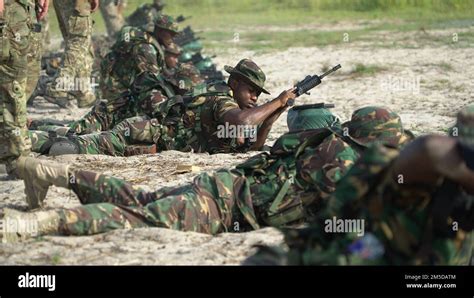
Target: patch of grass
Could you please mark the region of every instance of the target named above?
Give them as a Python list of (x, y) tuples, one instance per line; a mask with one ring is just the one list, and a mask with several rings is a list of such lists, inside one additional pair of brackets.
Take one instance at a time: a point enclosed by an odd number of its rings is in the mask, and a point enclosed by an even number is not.
[(375, 65), (366, 65), (361, 63), (357, 63), (355, 67), (349, 74), (352, 77), (364, 76), (369, 75), (373, 75), (379, 72), (381, 72), (387, 70), (387, 68)]
[(51, 260), (50, 260), (53, 265), (57, 265), (61, 264), (61, 256), (58, 254), (54, 254), (51, 258)]
[(422, 66), (432, 67), (436, 67), (440, 69), (445, 72), (452, 71), (454, 71), (454, 67), (450, 64), (446, 62), (441, 62), (443, 63), (429, 64), (425, 64)]
[[(203, 43), (205, 47), (211, 49), (234, 47), (238, 49), (265, 52), (296, 46), (308, 47), (344, 43), (342, 34), (348, 33), (351, 41), (363, 40), (373, 43), (375, 47), (415, 47), (401, 42), (377, 42), (376, 31), (402, 32), (421, 31), (430, 29), (463, 28), (474, 25), (473, 15), (474, 1), (452, 0), (306, 0), (242, 0), (238, 1), (224, 0), (165, 0), (166, 6), (164, 12), (174, 16), (183, 15), (192, 17), (179, 25), (183, 28), (189, 24), (204, 37)], [(353, 22), (359, 26), (345, 32), (339, 31), (327, 31), (327, 26), (342, 21)], [(450, 44), (453, 47), (469, 47), (474, 41), (474, 32), (459, 33), (459, 42)], [(420, 40), (431, 45), (444, 45), (450, 43), (451, 37), (427, 36), (420, 36)], [(283, 29), (302, 26), (307, 28), (311, 24), (325, 24), (325, 30), (318, 30), (317, 26), (312, 30), (305, 29), (296, 31), (268, 30), (277, 27)], [(124, 15), (128, 16), (140, 5), (152, 0), (129, 0)], [(102, 15), (98, 12), (93, 15), (96, 33), (104, 33), (105, 29)], [(53, 8), (49, 16), (53, 36), (61, 37)], [(240, 42), (234, 44), (233, 40), (236, 33), (240, 35)]]

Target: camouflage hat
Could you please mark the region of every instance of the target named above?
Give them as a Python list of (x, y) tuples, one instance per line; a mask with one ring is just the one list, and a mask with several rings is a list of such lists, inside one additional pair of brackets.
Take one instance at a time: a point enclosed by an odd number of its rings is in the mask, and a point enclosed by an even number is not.
[(182, 63), (177, 67), (176, 76), (176, 77), (181, 78), (186, 78), (190, 79), (193, 85), (193, 86), (204, 82), (204, 80), (201, 76), (201, 75), (199, 71), (195, 66), (190, 63)]
[(451, 128), (450, 135), (459, 137), (460, 142), (471, 147), (474, 147), (474, 103), (463, 108), (457, 115), (457, 120), (455, 126)]
[(331, 111), (325, 108), (313, 108), (294, 110), (296, 109), (292, 108), (288, 111), (287, 120), (287, 124), (290, 132), (297, 131), (297, 130), (314, 129), (329, 127), (340, 127), (341, 125), (340, 119), (334, 115)]
[(270, 94), (264, 87), (265, 79), (266, 81), (266, 76), (259, 66), (250, 59), (242, 59), (235, 67), (228, 66), (228, 65), (224, 66), (225, 71), (232, 75), (236, 75), (240, 78), (242, 78), (263, 93)]
[(175, 87), (184, 92), (190, 91), (192, 89), (197, 85), (201, 84), (205, 81), (201, 77), (199, 72), (193, 65), (185, 63), (187, 64), (182, 64), (178, 66), (174, 75), (170, 76), (164, 76), (165, 80), (174, 85)]
[(165, 48), (165, 53), (168, 53), (173, 55), (177, 55), (177, 56), (181, 55), (181, 49), (178, 45), (173, 42)]
[(380, 107), (371, 106), (367, 107), (361, 108), (353, 112), (351, 120), (343, 124), (343, 131), (348, 131), (349, 136), (360, 144), (367, 145), (374, 143), (381, 143), (397, 147), (401, 146), (412, 140), (414, 137), (412, 133), (403, 129), (401, 119), (398, 114), (386, 108)]
[(171, 32), (178, 35), (179, 31), (178, 27), (176, 24), (173, 18), (170, 16), (163, 14), (156, 16), (155, 20), (154, 18), (154, 23), (155, 27), (170, 31)]

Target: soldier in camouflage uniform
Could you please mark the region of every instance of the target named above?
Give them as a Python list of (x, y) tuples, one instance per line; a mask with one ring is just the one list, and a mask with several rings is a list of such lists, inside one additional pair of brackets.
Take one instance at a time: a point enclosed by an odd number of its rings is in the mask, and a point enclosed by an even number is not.
[(99, 0), (63, 0), (53, 2), (60, 29), (66, 45), (62, 67), (58, 71), (57, 75), (54, 80), (46, 89), (45, 99), (62, 107), (73, 107), (71, 100), (76, 99), (79, 107), (87, 107), (95, 104), (95, 95), (91, 87), (93, 83), (91, 75), (94, 56), (91, 40), (93, 22), (91, 14), (99, 7)]
[[(117, 124), (131, 117), (142, 116), (147, 116), (143, 119), (153, 118), (156, 107), (159, 103), (167, 98), (172, 97), (177, 93), (182, 95), (201, 83), (203, 83), (198, 71), (191, 65), (185, 64), (176, 65), (169, 63), (166, 58), (168, 69), (173, 71), (168, 71), (161, 76), (154, 78), (152, 82), (147, 82), (153, 86), (138, 94), (138, 89), (135, 94), (123, 96), (121, 98), (109, 101), (103, 101), (93, 107), (93, 109), (78, 121), (74, 121), (65, 126), (59, 125), (53, 121), (44, 120), (34, 121), (30, 124), (29, 136), (32, 141), (32, 151), (40, 153), (47, 153), (53, 141), (50, 136), (64, 136), (74, 134), (81, 135), (110, 130)], [(172, 47), (172, 49), (164, 51), (174, 51), (171, 55), (176, 56), (176, 47)], [(151, 89), (152, 95), (149, 95)]]
[(204, 83), (204, 79), (202, 78), (200, 73), (198, 69), (191, 63), (180, 63), (179, 58), (182, 53), (180, 48), (174, 42), (165, 49), (165, 61), (167, 68), (163, 69), (163, 76), (167, 78), (176, 82), (175, 85), (179, 85), (179, 80), (184, 77), (189, 78), (194, 86)]
[(101, 2), (100, 9), (102, 16), (104, 20), (108, 35), (111, 38), (115, 38), (116, 34), (120, 31), (125, 24), (125, 20), (123, 16), (123, 11), (126, 5), (126, 0), (102, 0)]
[[(279, 248), (264, 248), (248, 260), (245, 264), (338, 265), (344, 264), (381, 265), (430, 265), (469, 264), (473, 254), (474, 196), (474, 106), (472, 104), (459, 113), (457, 122), (452, 131), (452, 136), (426, 136), (418, 139), (401, 151), (379, 144), (369, 148), (344, 178), (340, 180), (334, 193), (309, 227), (301, 230), (285, 229), (286, 241), (290, 249), (288, 253)], [(341, 219), (352, 219), (365, 220), (365, 230), (361, 238), (354, 233), (330, 233), (326, 231), (327, 220), (335, 217)]]
[(12, 177), (15, 177), (16, 159), (20, 156), (29, 154), (31, 143), (27, 134), (26, 88), (28, 80), (28, 55), (31, 55), (31, 44), (32, 34), (31, 29), (35, 20), (44, 18), (48, 8), (48, 1), (38, 1), (36, 5), (42, 6), (37, 16), (34, 15), (35, 5), (34, 1), (24, 0), (3, 0), (0, 4), (0, 135), (0, 162), (6, 164), (8, 174)]
[[(50, 140), (50, 136), (47, 132), (55, 132), (51, 135), (65, 136), (67, 134), (86, 134), (110, 130), (117, 124), (130, 117), (139, 116), (139, 115), (153, 117), (154, 107), (161, 99), (159, 94), (164, 94), (166, 98), (172, 97), (176, 94), (184, 94), (196, 86), (203, 83), (203, 81), (198, 70), (190, 64), (184, 63), (177, 63), (176, 56), (179, 55), (179, 48), (173, 42), (169, 47), (165, 49), (165, 60), (167, 68), (161, 75), (146, 83), (151, 86), (144, 90), (134, 90), (134, 94), (126, 94), (114, 100), (102, 101), (92, 108), (92, 110), (79, 120), (70, 122), (66, 126), (54, 120), (33, 120), (30, 124), (29, 136), (33, 142), (33, 152), (45, 153), (43, 145)], [(142, 91), (142, 95), (137, 93)]]
[(149, 4), (148, 3), (142, 4), (129, 16), (127, 18), (127, 25), (137, 27), (149, 26), (153, 26), (153, 20), (162, 13), (164, 6), (161, 0), (153, 0), (153, 3)]
[[(254, 62), (248, 59), (243, 59), (234, 67), (226, 66), (226, 70), (231, 74), (228, 83), (220, 82), (194, 89), (192, 94), (183, 98), (179, 97), (164, 99), (158, 106), (153, 119), (141, 118), (128, 119), (117, 125), (110, 131), (99, 133), (79, 136), (53, 144), (50, 154), (92, 154), (123, 155), (128, 145), (149, 145), (156, 144), (158, 151), (173, 150), (216, 153), (231, 152), (240, 152), (262, 148), (273, 123), (287, 107), (286, 100), (296, 98), (293, 89), (283, 91), (276, 99), (257, 107), (258, 96), (262, 92), (269, 93), (264, 88), (265, 74)], [(240, 129), (240, 134), (236, 133)]]
[[(178, 33), (178, 29), (172, 17), (161, 15), (155, 19), (153, 28), (148, 28), (144, 29), (136, 27), (125, 26), (118, 35), (116, 43), (112, 47), (111, 52), (105, 57), (101, 64), (101, 77), (100, 86), (103, 98), (112, 99), (118, 98), (121, 94), (130, 90), (133, 85), (137, 85), (137, 81), (138, 77), (147, 77), (159, 75), (165, 67), (164, 54), (164, 49), (172, 43), (172, 38)], [(147, 81), (147, 79), (141, 79), (141, 81)]]
[[(359, 149), (353, 149), (350, 144), (355, 144), (356, 139), (341, 137), (330, 128), (319, 128), (290, 133), (281, 137), (269, 153), (262, 153), (230, 170), (219, 170), (213, 174), (204, 173), (196, 177), (192, 183), (180, 187), (162, 188), (154, 192), (147, 192), (120, 179), (87, 171), (72, 171), (69, 167), (31, 158), (22, 160), (21, 167), (30, 209), (39, 207), (51, 184), (72, 189), (78, 196), (83, 206), (77, 208), (24, 214), (9, 210), (5, 210), (5, 216), (20, 220), (37, 220), (41, 234), (57, 233), (65, 235), (86, 235), (104, 232), (120, 228), (146, 227), (151, 226), (213, 234), (224, 232), (236, 232), (268, 226), (278, 227), (301, 224), (316, 214), (326, 199), (334, 190), (335, 184), (357, 159)], [(359, 126), (362, 131), (352, 131), (370, 143), (386, 143), (399, 146), (403, 141), (402, 127), (395, 128), (392, 120), (381, 117), (373, 131), (368, 131), (367, 127)], [(397, 115), (380, 108), (370, 107), (375, 115)], [(16, 237), (16, 233), (6, 235), (11, 241)], [(388, 131), (383, 131), (384, 121)]]

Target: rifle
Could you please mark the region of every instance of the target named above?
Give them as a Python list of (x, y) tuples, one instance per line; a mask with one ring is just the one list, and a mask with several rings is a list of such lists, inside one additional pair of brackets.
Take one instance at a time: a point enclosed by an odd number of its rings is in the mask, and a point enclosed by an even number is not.
[(313, 109), (327, 109), (334, 108), (335, 106), (334, 104), (318, 103), (314, 104), (302, 105), (299, 105), (292, 108), (292, 109), (296, 111), (296, 110)]
[[(322, 79), (328, 75), (332, 73), (341, 68), (341, 64), (337, 65), (320, 76), (316, 75), (311, 76), (309, 75), (304, 79), (296, 84), (295, 87), (296, 88), (294, 92), (297, 98), (303, 94), (307, 94), (309, 95), (308, 91), (312, 89), (322, 83)], [(289, 106), (293, 106), (294, 104), (294, 100), (288, 100), (287, 105)]]
[(186, 17), (182, 15), (181, 15), (177, 17), (175, 21), (178, 23), (185, 22), (183, 21), (187, 20), (191, 18), (191, 16), (188, 16)]

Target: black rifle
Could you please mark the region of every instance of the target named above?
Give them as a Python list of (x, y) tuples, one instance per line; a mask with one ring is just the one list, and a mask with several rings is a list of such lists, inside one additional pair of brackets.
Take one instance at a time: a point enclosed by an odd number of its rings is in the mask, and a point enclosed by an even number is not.
[(313, 109), (327, 109), (334, 108), (335, 106), (334, 104), (318, 103), (315, 104), (299, 105), (292, 108), (292, 109), (296, 111), (296, 110)]
[(191, 16), (186, 17), (182, 15), (178, 16), (175, 20), (178, 24), (179, 23), (186, 21), (184, 20), (187, 20), (191, 18)]
[[(303, 80), (299, 82), (295, 85), (296, 90), (295, 88), (294, 94), (295, 93), (297, 98), (303, 94), (307, 94), (309, 95), (308, 91), (312, 89), (322, 83), (322, 79), (328, 75), (332, 73), (341, 68), (341, 64), (339, 64), (337, 65), (320, 76), (316, 75), (311, 76), (309, 75)], [(287, 103), (288, 106), (293, 106), (294, 104), (294, 100), (289, 99)]]

